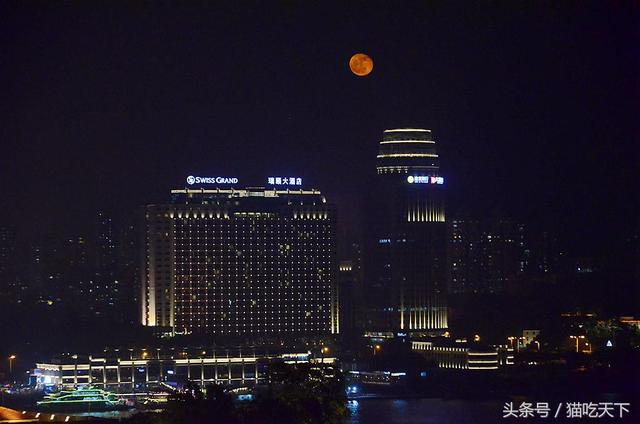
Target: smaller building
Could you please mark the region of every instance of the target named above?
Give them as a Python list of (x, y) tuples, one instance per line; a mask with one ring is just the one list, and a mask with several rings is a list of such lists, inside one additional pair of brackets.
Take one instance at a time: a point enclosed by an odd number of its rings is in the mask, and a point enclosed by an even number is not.
[(438, 368), (466, 370), (497, 370), (499, 367), (513, 364), (513, 353), (500, 347), (484, 346), (466, 343), (466, 341), (431, 340), (429, 341), (412, 341), (412, 350), (422, 355), (427, 359), (434, 362)]
[(621, 316), (619, 319), (620, 323), (631, 327), (635, 327), (636, 329), (640, 330), (640, 319), (636, 318), (632, 316)]
[(523, 330), (523, 336), (522, 341), (523, 339), (524, 346), (528, 346), (529, 344), (533, 343), (540, 333), (541, 331), (537, 329), (527, 329)]

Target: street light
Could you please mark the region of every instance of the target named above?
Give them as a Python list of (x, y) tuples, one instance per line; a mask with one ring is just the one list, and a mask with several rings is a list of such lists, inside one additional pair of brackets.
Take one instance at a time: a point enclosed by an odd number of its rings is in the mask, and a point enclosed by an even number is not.
[(8, 357), (9, 363), (9, 373), (11, 376), (12, 372), (12, 361), (16, 359), (16, 355), (13, 355), (13, 354)]
[(374, 347), (374, 355), (381, 350), (381, 345), (377, 344)]
[(576, 341), (576, 353), (580, 352), (579, 351), (579, 341), (580, 339), (584, 339), (585, 337), (584, 335), (576, 336), (571, 335), (570, 338), (575, 339)]

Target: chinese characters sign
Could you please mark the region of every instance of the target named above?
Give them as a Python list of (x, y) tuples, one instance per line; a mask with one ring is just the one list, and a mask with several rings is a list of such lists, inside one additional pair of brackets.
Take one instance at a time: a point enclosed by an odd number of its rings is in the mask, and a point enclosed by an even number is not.
[(301, 186), (302, 184), (302, 178), (298, 177), (283, 177), (279, 176), (279, 177), (272, 176), (267, 179), (269, 185), (280, 185), (297, 186)]
[(604, 402), (561, 402), (557, 405), (551, 405), (547, 402), (521, 402), (519, 406), (514, 405), (512, 401), (504, 404), (503, 413), (503, 418), (610, 418), (623, 418), (630, 410), (630, 403)]

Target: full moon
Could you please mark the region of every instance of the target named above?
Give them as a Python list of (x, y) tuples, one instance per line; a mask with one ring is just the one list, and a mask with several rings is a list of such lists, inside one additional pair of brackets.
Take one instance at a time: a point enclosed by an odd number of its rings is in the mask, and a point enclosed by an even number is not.
[(360, 76), (366, 76), (370, 74), (373, 69), (373, 60), (367, 55), (363, 53), (356, 53), (350, 58), (349, 62), (349, 66), (351, 70), (355, 75)]

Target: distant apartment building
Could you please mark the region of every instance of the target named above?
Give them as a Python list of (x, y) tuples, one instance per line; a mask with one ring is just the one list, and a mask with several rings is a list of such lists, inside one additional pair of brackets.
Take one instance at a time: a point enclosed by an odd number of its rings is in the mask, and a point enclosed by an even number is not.
[(501, 220), (483, 221), (468, 219), (453, 219), (448, 226), (448, 247), (449, 291), (453, 293), (493, 293), (502, 292), (513, 279), (525, 272), (526, 267), (525, 246), (525, 226), (509, 220)]

